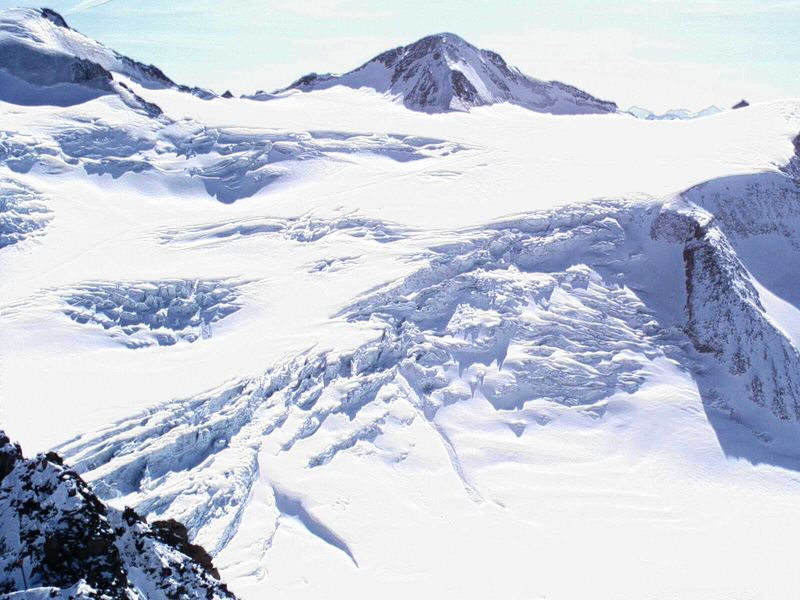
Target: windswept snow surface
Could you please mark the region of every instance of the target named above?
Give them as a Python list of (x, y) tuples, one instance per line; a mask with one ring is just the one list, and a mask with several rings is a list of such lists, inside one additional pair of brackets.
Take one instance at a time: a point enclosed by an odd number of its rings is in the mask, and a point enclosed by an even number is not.
[(622, 114), (557, 116), (504, 103), (437, 115), (411, 111), (378, 93), (339, 86), (270, 100), (204, 99), (172, 89), (149, 89), (130, 78), (119, 80), (164, 114), (148, 115), (112, 93), (68, 107), (0, 103), (0, 224), (0, 367), (3, 428), (31, 452), (56, 448), (105, 502), (158, 519), (175, 518), (212, 554), (224, 580), (240, 598), (423, 597), (585, 599), (766, 599), (790, 597), (797, 590), (793, 540), (800, 538), (800, 382), (798, 266), (800, 262), (800, 190), (798, 183), (800, 100), (773, 102), (686, 121), (649, 121)]

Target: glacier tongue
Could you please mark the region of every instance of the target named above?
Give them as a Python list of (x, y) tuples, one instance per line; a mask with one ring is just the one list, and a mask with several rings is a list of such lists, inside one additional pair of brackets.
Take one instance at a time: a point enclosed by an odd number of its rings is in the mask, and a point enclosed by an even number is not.
[(0, 127), (0, 346), (3, 422), (36, 449), (59, 449), (26, 461), (12, 444), (0, 440), (0, 593), (71, 596), (226, 597), (210, 560), (241, 597), (537, 597), (707, 600), (708, 596), (786, 597), (795, 588), (793, 556), (784, 540), (797, 536), (800, 310), (796, 273), (800, 258), (800, 107), (791, 100), (682, 121), (636, 119), (627, 114), (554, 115), (615, 112), (617, 107), (564, 84), (534, 80), (450, 33), (388, 51), (344, 76), (310, 75), (274, 95), (219, 100), (172, 83), (158, 69), (133, 62), (71, 30), (56, 12), (22, 9), (0, 15)]

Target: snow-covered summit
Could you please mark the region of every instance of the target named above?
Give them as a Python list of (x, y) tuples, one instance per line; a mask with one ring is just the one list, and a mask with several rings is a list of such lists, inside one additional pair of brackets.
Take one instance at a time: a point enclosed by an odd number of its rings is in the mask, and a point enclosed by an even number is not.
[[(479, 49), (455, 34), (442, 33), (425, 37), (411, 44), (386, 51), (354, 70), (342, 75), (312, 73), (302, 77), (279, 93), (294, 89), (309, 91), (324, 89), (339, 85), (355, 88), (371, 88), (399, 99), (408, 108), (422, 112), (465, 111), (472, 107), (508, 102), (534, 111), (558, 114), (573, 114), (615, 112), (617, 108), (615, 103), (598, 99), (581, 90), (557, 81), (544, 81), (535, 79), (508, 65), (500, 55), (492, 51)], [(255, 98), (273, 97), (272, 95), (256, 94)]]
[(17, 8), (0, 12), (0, 100), (21, 104), (49, 104), (64, 105), (77, 103), (101, 95), (119, 92), (119, 86), (114, 81), (114, 73), (150, 89), (175, 89), (206, 97), (213, 96), (211, 92), (176, 84), (156, 66), (144, 64), (122, 55), (69, 27), (62, 16), (50, 9)]

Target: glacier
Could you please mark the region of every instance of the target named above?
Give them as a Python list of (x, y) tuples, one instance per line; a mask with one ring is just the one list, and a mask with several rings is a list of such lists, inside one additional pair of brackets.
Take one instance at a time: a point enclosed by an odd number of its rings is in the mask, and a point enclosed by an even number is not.
[(110, 509), (100, 501), (78, 474), (64, 465), (63, 459), (52, 451), (30, 459), (24, 458), (20, 447), (0, 431), (0, 549), (0, 590), (7, 598), (61, 598), (65, 599), (122, 598), (133, 600), (155, 597), (177, 599), (191, 595), (213, 599), (235, 598), (219, 580), (219, 574), (205, 550), (188, 542), (185, 528), (173, 520), (148, 522), (129, 507), (122, 511)]
[[(687, 119), (641, 119), (568, 86), (532, 80), (453, 34), (440, 34), (388, 52), (347, 75), (309, 77), (278, 93), (236, 98), (199, 92), (82, 36), (52, 12), (25, 9), (0, 13), (0, 41), (15, 48), (0, 64), (0, 375), (3, 430), (36, 454), (37, 477), (66, 478), (108, 509), (109, 522), (132, 531), (115, 538), (125, 561), (138, 560), (125, 544), (144, 534), (158, 556), (185, 562), (157, 535), (204, 548), (230, 592), (240, 598), (439, 595), (445, 597), (682, 599), (787, 597), (796, 588), (791, 540), (800, 532), (795, 506), (800, 495), (800, 294), (795, 283), (800, 256), (800, 99), (779, 100)], [(0, 481), (0, 502), (20, 496), (17, 474)], [(191, 586), (209, 585), (225, 598), (213, 575), (191, 567)], [(73, 77), (82, 60), (99, 65), (98, 78)], [(130, 576), (145, 598), (157, 593)]]

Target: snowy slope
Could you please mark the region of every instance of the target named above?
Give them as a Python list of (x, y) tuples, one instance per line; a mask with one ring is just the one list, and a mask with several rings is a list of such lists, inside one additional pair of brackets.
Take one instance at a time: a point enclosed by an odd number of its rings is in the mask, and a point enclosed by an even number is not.
[(270, 101), (201, 99), (171, 88), (153, 89), (117, 73), (134, 94), (164, 110), (155, 117), (110, 94), (67, 107), (0, 103), (0, 234), (0, 367), (3, 427), (36, 452), (56, 447), (103, 501), (121, 511), (129, 505), (151, 520), (174, 518), (187, 526), (189, 538), (207, 548), (224, 579), (240, 598), (425, 597), (763, 599), (792, 596), (796, 581), (791, 541), (800, 534), (798, 328), (797, 266), (800, 262), (800, 100), (785, 100), (690, 120), (644, 120), (621, 114), (545, 115), (510, 102), (434, 114), (410, 110), (379, 90), (335, 86), (306, 94), (288, 92)]
[(441, 33), (423, 38), (411, 44), (384, 52), (354, 70), (342, 75), (320, 75), (313, 73), (302, 77), (288, 87), (273, 94), (255, 94), (254, 99), (269, 99), (286, 91), (296, 89), (306, 92), (324, 89), (339, 85), (354, 88), (370, 88), (398, 99), (408, 108), (422, 112), (465, 111), (473, 107), (507, 102), (539, 112), (558, 114), (574, 114), (615, 112), (616, 104), (598, 99), (581, 90), (557, 81), (546, 82), (534, 79), (507, 65), (500, 55), (488, 50), (480, 50), (453, 33)]
[(144, 65), (114, 51), (70, 28), (59, 14), (49, 9), (20, 9), (4, 10), (0, 15), (0, 99), (20, 104), (56, 104), (67, 105), (84, 101), (101, 95), (120, 91), (113, 81), (113, 72), (149, 88), (161, 89), (168, 88), (194, 93), (207, 98), (214, 96), (210, 92), (179, 86), (154, 65)]
[(173, 521), (162, 521), (149, 524), (133, 510), (118, 511), (103, 504), (77, 473), (64, 466), (62, 459), (55, 453), (40, 454), (33, 459), (23, 459), (20, 447), (12, 442), (0, 431), (0, 564), (0, 591), (6, 598), (123, 598), (127, 599), (160, 598), (198, 598), (221, 599), (234, 597), (221, 582), (208, 554), (200, 547), (188, 543), (185, 528)]

